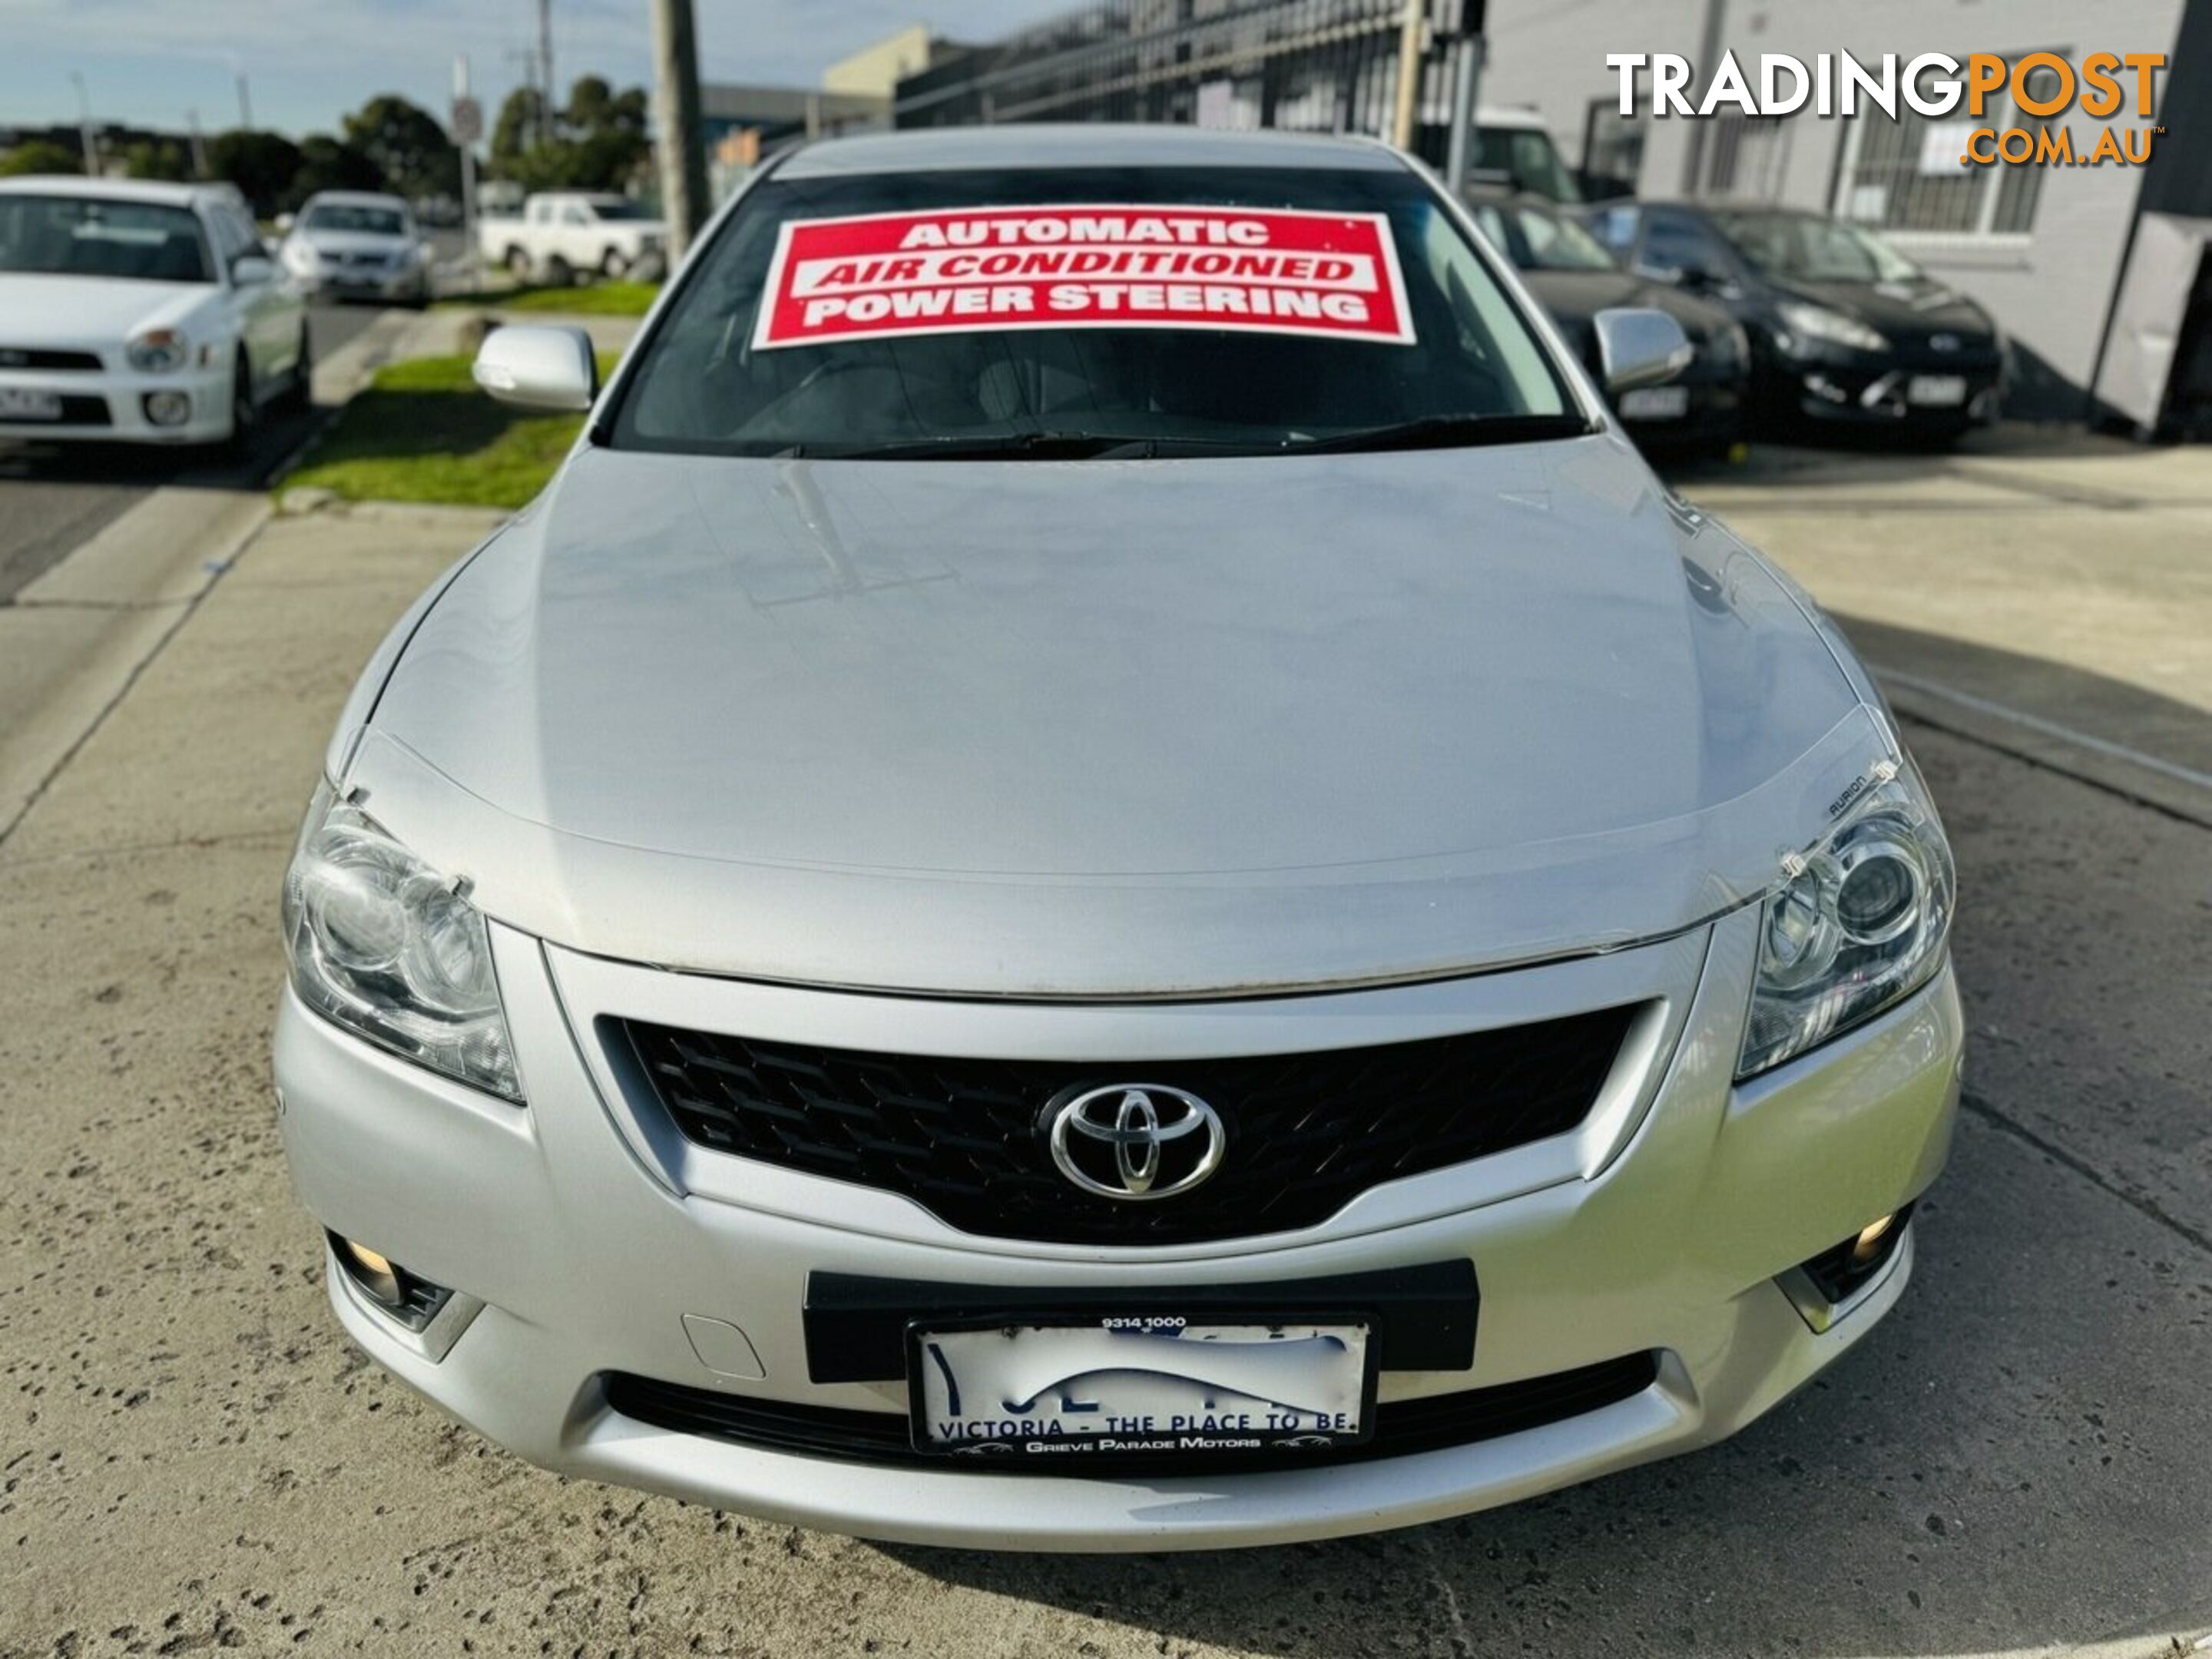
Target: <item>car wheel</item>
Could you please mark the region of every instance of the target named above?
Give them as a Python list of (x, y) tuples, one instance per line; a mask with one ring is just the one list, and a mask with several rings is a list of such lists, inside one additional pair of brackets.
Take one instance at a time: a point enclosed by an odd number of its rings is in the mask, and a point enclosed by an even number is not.
[(617, 248), (609, 247), (605, 252), (599, 264), (599, 273), (606, 281), (620, 280), (629, 268), (629, 262)]
[(302, 413), (311, 409), (313, 368), (312, 331), (303, 318), (301, 329), (297, 358), (283, 399), (283, 406), (288, 412)]
[(545, 262), (544, 279), (547, 285), (558, 288), (571, 286), (575, 279), (575, 270), (564, 257), (556, 253), (547, 256)]
[(506, 252), (503, 261), (506, 269), (519, 281), (526, 281), (529, 275), (530, 259), (527, 251), (519, 246), (512, 246)]
[(204, 443), (204, 453), (210, 464), (233, 464), (246, 459), (250, 452), (259, 416), (247, 355), (242, 346), (236, 355), (231, 390), (228, 430)]

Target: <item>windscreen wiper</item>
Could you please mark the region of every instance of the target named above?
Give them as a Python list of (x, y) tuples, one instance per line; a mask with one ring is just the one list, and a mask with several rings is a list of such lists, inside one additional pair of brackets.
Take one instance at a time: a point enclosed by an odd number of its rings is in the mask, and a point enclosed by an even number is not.
[(1429, 416), (1412, 421), (1341, 433), (1285, 445), (1286, 451), (1297, 453), (1340, 453), (1471, 447), (1542, 441), (1588, 434), (1596, 429), (1586, 418), (1576, 414), (1550, 415), (1455, 415)]
[(953, 434), (872, 446), (814, 447), (787, 452), (820, 459), (988, 459), (1031, 460), (1146, 459), (1197, 453), (1231, 452), (1248, 454), (1274, 453), (1273, 447), (1248, 441), (1187, 437), (1170, 434), (1135, 434), (1071, 430), (1015, 433), (982, 437)]

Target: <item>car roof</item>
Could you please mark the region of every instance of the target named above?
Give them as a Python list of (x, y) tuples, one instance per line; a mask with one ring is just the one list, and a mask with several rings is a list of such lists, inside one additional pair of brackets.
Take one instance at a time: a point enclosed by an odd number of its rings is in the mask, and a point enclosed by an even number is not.
[(1401, 170), (1406, 164), (1395, 153), (1372, 139), (1273, 131), (1226, 131), (1182, 126), (1101, 124), (1018, 124), (1001, 126), (908, 130), (842, 137), (811, 143), (788, 153), (775, 171), (779, 178), (802, 179), (939, 170), (1115, 167), (1228, 167), (1384, 172)]
[(1547, 124), (1540, 113), (1534, 110), (1523, 107), (1478, 107), (1475, 117), (1477, 125), (1526, 129), (1547, 129)]
[(316, 192), (303, 204), (303, 208), (319, 204), (364, 206), (392, 207), (404, 210), (407, 206), (405, 200), (394, 193), (334, 190)]
[(240, 198), (234, 187), (226, 183), (185, 183), (86, 177), (74, 174), (25, 176), (0, 179), (0, 192), (83, 197), (182, 207), (222, 203), (234, 205)]

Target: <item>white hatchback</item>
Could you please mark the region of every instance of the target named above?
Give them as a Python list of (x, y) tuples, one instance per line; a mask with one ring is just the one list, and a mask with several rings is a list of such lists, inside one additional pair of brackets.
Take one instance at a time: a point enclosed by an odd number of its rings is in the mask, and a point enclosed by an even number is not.
[(220, 445), (249, 430), (272, 402), (307, 399), (312, 363), (304, 301), (267, 254), (249, 212), (229, 186), (56, 178), (12, 179), (0, 185), (0, 437)]

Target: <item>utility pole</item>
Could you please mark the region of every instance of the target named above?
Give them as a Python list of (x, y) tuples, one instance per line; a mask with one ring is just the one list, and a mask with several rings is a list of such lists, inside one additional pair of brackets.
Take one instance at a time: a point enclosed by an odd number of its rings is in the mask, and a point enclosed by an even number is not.
[(656, 72), (655, 99), (664, 216), (668, 228), (670, 264), (679, 261), (706, 222), (708, 208), (708, 191), (702, 143), (696, 27), (692, 0), (652, 0)]
[(80, 115), (79, 127), (84, 173), (88, 177), (98, 177), (100, 173), (96, 138), (94, 132), (88, 92), (85, 79), (81, 72), (70, 71), (70, 77), (76, 89)]
[(204, 142), (197, 108), (186, 112), (194, 179), (204, 179), (209, 177)]
[(1415, 143), (1423, 52), (1425, 43), (1425, 0), (1404, 0), (1402, 15), (1392, 143), (1400, 149), (1411, 152)]
[[(1698, 102), (1698, 90), (1710, 84), (1721, 53), (1725, 28), (1725, 0), (1705, 0), (1698, 56), (1694, 65), (1698, 79), (1693, 82), (1692, 103)], [(1694, 197), (1702, 194), (1707, 134), (1713, 123), (1702, 119), (1683, 123), (1689, 128), (1688, 143), (1684, 152), (1680, 188), (1682, 195)]]
[(253, 128), (247, 76), (241, 69), (235, 72), (235, 82), (240, 110), (241, 130), (250, 131)]
[(1454, 98), (1445, 179), (1454, 199), (1464, 202), (1474, 157), (1476, 133), (1477, 91), (1486, 54), (1485, 39), (1480, 33), (1468, 35), (1458, 44), (1454, 81)]
[(556, 100), (551, 30), (551, 0), (538, 0), (538, 67), (542, 87), (540, 142), (550, 144), (555, 137), (555, 109)]
[(453, 67), (453, 135), (459, 152), (463, 259), (469, 290), (475, 293), (482, 284), (478, 265), (478, 248), (475, 145), (482, 132), (482, 110), (471, 95), (469, 58), (464, 54), (456, 56)]

